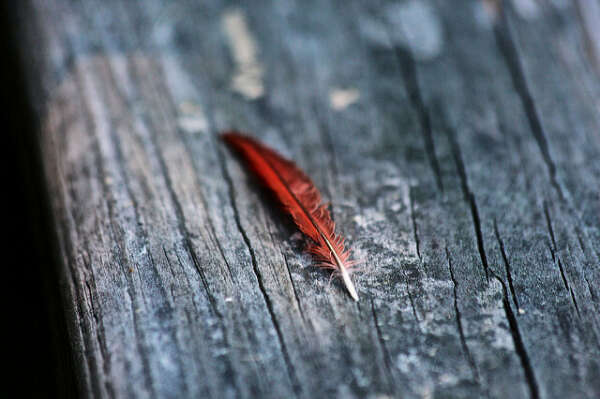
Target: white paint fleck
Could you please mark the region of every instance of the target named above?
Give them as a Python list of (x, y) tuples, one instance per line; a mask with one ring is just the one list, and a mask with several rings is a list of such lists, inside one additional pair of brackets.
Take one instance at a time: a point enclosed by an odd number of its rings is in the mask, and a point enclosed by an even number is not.
[(525, 314), (525, 310), (523, 308), (519, 308), (518, 311), (519, 314)]
[(227, 35), (229, 44), (236, 66), (236, 70), (232, 78), (231, 89), (237, 92), (249, 99), (256, 99), (264, 95), (263, 72), (263, 67), (259, 62), (257, 56), (258, 51), (256, 43), (247, 25), (246, 19), (243, 13), (240, 9), (232, 9), (225, 12), (222, 18), (222, 24)]
[(540, 10), (539, 6), (535, 0), (512, 0), (514, 8), (519, 15), (523, 18), (529, 20), (533, 19), (539, 16)]
[(345, 89), (337, 88), (332, 88), (329, 93), (329, 98), (331, 107), (336, 110), (342, 110), (355, 103), (359, 99), (360, 95), (359, 91), (354, 88)]
[(190, 101), (185, 101), (180, 103), (178, 108), (181, 115), (177, 119), (177, 124), (179, 128), (188, 133), (192, 134), (205, 133), (208, 129), (208, 123), (205, 114), (200, 106)]
[(410, 0), (409, 1), (389, 7), (387, 15), (391, 20), (393, 24), (398, 24), (402, 34), (402, 39), (410, 49), (414, 57), (418, 60), (424, 61), (432, 59), (440, 54), (444, 45), (442, 26), (436, 13), (430, 5), (424, 1)]

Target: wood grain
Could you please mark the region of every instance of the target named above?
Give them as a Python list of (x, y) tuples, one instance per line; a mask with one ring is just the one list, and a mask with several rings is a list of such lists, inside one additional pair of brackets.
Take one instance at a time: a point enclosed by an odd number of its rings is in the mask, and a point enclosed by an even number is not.
[[(83, 397), (426, 397), (594, 398), (600, 396), (600, 136), (598, 68), (589, 44), (589, 22), (571, 2), (538, 2), (534, 12), (515, 2), (448, 1), (356, 2), (279, 1), (232, 4), (215, 0), (203, 2), (30, 0), (14, 6), (30, 98), (40, 122), (39, 139), (60, 251), (63, 301), (77, 372), (77, 389)], [(340, 285), (312, 265), (292, 227), (219, 141), (217, 132), (233, 128), (251, 133), (305, 169), (331, 203), (334, 219), (365, 266), (356, 279), (361, 302), (353, 303)]]

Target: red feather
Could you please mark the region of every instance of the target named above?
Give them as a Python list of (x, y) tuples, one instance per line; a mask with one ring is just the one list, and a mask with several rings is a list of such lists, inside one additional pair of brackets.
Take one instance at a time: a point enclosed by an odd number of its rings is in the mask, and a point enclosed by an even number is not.
[(243, 157), (251, 170), (275, 195), (285, 210), (292, 218), (299, 230), (310, 238), (311, 242), (307, 249), (318, 261), (319, 266), (333, 271), (334, 275), (340, 276), (353, 299), (358, 301), (358, 295), (350, 277), (351, 268), (358, 262), (350, 260), (350, 253), (345, 249), (343, 237), (335, 233), (335, 225), (325, 204), (321, 204), (321, 195), (310, 179), (292, 162), (283, 158), (274, 151), (255, 140), (237, 132), (227, 132), (222, 134), (223, 140)]

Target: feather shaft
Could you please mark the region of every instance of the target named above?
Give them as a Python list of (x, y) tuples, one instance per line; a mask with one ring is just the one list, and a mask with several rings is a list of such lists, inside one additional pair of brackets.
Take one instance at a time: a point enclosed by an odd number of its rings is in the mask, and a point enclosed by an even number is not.
[(351, 269), (358, 262), (349, 260), (350, 256), (344, 245), (344, 239), (335, 233), (335, 225), (330, 215), (326, 205), (322, 204), (320, 194), (310, 179), (295, 165), (290, 161), (282, 157), (274, 151), (253, 139), (237, 132), (227, 132), (222, 135), (223, 140), (243, 157), (249, 167), (254, 173), (275, 195), (285, 210), (292, 218), (299, 230), (309, 237), (312, 241), (307, 250), (320, 261), (319, 265), (324, 268), (333, 270), (334, 274), (340, 276), (351, 297), (358, 302), (358, 294), (350, 276)]
[(354, 300), (358, 302), (358, 295), (349, 274), (347, 269), (339, 258), (339, 257), (329, 241), (324, 237), (322, 237), (330, 250), (336, 261), (336, 264), (339, 266), (342, 279), (349, 293)]

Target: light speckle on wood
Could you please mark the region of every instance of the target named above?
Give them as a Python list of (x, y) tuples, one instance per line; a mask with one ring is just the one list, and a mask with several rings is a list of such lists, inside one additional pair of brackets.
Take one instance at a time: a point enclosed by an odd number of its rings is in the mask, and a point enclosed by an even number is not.
[(247, 25), (246, 19), (243, 13), (240, 9), (233, 9), (225, 12), (222, 18), (224, 27), (227, 34), (228, 40), (236, 65), (236, 71), (232, 79), (231, 85), (232, 89), (250, 99), (256, 99), (262, 96), (264, 92), (264, 86), (262, 80), (263, 72), (263, 68), (258, 59), (258, 51), (256, 43)]

